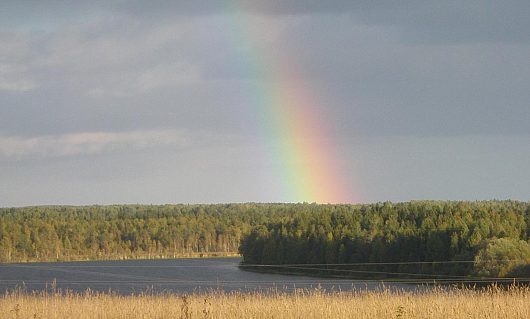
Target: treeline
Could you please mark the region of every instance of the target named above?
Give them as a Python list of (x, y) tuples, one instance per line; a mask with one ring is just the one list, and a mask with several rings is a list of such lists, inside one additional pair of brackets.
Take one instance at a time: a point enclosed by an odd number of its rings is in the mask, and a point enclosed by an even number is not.
[(291, 265), (280, 267), (260, 267), (256, 269), (323, 274), (339, 276), (374, 278), (456, 278), (460, 276), (493, 277), (530, 276), (530, 246), (528, 242), (530, 235), (530, 203), (510, 201), (458, 202), (436, 201), (416, 201), (404, 203), (383, 203), (355, 206), (316, 207), (312, 210), (296, 212), (287, 220), (261, 225), (253, 229), (250, 234), (244, 237), (240, 249), (246, 265)]
[(293, 207), (286, 205), (229, 204), (225, 205), (166, 205), (160, 206), (138, 205), (88, 206), (81, 207), (63, 206), (49, 206), (0, 209), (0, 262), (70, 260), (99, 259), (148, 258), (167, 258), (191, 254), (218, 252), (225, 253), (237, 253), (242, 236), (249, 233), (251, 228), (280, 220), (283, 215), (289, 214)]

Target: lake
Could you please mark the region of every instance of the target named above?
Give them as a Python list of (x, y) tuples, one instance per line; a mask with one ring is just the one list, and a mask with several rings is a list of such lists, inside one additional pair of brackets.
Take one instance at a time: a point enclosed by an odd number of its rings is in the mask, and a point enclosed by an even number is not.
[[(381, 284), (377, 282), (322, 278), (249, 272), (240, 270), (238, 266), (241, 258), (198, 258), (194, 259), (103, 261), (39, 263), (0, 264), (0, 294), (11, 289), (21, 288), (28, 292), (37, 291), (52, 290), (54, 285), (57, 289), (83, 292), (89, 289), (96, 292), (106, 292), (110, 290), (119, 294), (130, 294), (143, 292), (164, 293), (162, 292), (180, 293), (205, 292), (218, 289), (227, 292), (241, 291), (245, 292), (278, 290), (288, 292), (303, 288), (310, 289), (320, 287), (326, 290), (381, 289)], [(415, 286), (407, 285), (390, 284), (386, 287), (410, 290), (414, 290)]]

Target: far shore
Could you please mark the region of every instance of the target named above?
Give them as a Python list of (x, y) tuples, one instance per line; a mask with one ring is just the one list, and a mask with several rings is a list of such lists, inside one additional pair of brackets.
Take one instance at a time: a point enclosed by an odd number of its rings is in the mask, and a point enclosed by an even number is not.
[(240, 254), (233, 252), (203, 252), (197, 253), (193, 252), (191, 253), (181, 253), (165, 255), (163, 254), (149, 254), (133, 256), (88, 256), (78, 257), (74, 256), (55, 258), (34, 258), (20, 259), (8, 261), (0, 261), (0, 264), (36, 263), (73, 262), (103, 261), (114, 261), (137, 260), (158, 260), (181, 259), (219, 258), (232, 258), (241, 257)]

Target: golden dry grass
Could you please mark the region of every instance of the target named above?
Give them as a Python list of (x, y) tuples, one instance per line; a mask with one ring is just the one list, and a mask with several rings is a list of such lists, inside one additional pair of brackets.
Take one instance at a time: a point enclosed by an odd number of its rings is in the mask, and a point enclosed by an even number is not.
[(180, 296), (176, 295), (155, 295), (121, 296), (109, 294), (49, 294), (31, 295), (20, 293), (11, 293), (0, 296), (0, 318), (185, 318), (312, 318), (485, 318), (530, 318), (530, 289), (526, 288), (499, 289), (495, 287), (480, 290), (458, 289), (447, 290), (437, 289), (423, 293), (397, 292), (384, 291), (380, 292), (359, 291), (355, 292), (327, 293), (316, 291), (291, 294), (276, 293), (266, 294), (237, 294), (214, 293), (203, 295)]

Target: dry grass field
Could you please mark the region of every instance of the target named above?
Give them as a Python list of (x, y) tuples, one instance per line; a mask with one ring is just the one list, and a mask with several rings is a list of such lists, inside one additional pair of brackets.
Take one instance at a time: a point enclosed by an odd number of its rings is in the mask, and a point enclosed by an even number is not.
[(303, 291), (292, 294), (277, 293), (263, 294), (237, 294), (213, 293), (202, 295), (181, 296), (177, 295), (151, 295), (121, 296), (110, 294), (96, 294), (88, 292), (84, 294), (38, 294), (11, 293), (0, 296), (0, 318), (187, 318), (308, 318), (452, 318), (530, 318), (530, 288), (518, 288), (500, 289), (495, 286), (480, 290), (460, 289), (443, 290), (437, 289), (424, 293), (394, 292), (387, 291), (375, 292), (364, 291), (335, 293), (327, 293), (320, 291)]

